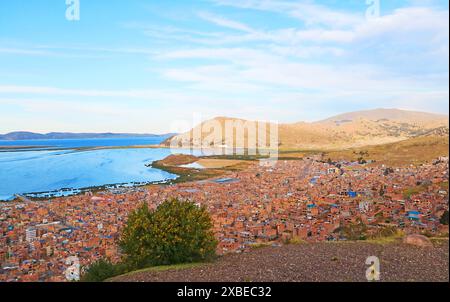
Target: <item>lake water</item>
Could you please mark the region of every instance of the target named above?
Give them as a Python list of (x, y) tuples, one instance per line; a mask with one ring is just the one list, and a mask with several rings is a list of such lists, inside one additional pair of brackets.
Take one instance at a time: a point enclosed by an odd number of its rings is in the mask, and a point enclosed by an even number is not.
[(133, 146), (140, 145), (154, 145), (159, 144), (169, 136), (156, 136), (154, 137), (139, 137), (117, 138), (108, 138), (86, 139), (64, 139), (42, 140), (29, 140), (7, 141), (0, 140), (0, 147), (7, 147), (11, 146), (18, 147), (22, 146), (31, 147), (46, 147), (38, 149), (72, 148), (95, 147)]
[[(135, 183), (147, 183), (175, 179), (177, 176), (160, 170), (147, 167), (145, 165), (165, 157), (171, 154), (171, 150), (162, 148), (129, 148), (127, 149), (113, 149), (85, 150), (79, 151), (71, 149), (63, 150), (44, 150), (40, 149), (24, 151), (0, 152), (0, 200), (8, 200), (16, 194), (20, 194), (57, 191), (51, 193), (55, 196), (71, 194), (71, 190), (61, 191), (61, 189), (76, 189), (107, 185), (119, 184), (128, 185)], [(130, 146), (137, 145), (158, 144), (166, 138), (144, 138), (68, 140), (22, 141), (7, 142), (12, 146), (49, 146), (59, 148), (68, 148), (110, 146)], [(190, 150), (177, 150), (176, 153), (191, 153)]]

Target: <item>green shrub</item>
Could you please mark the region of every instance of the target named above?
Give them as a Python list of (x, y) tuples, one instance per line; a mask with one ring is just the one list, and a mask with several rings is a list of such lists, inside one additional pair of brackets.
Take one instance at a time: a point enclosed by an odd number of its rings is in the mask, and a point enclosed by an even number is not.
[(127, 264), (136, 269), (151, 266), (196, 262), (203, 261), (212, 258), (215, 254), (217, 242), (212, 231), (212, 223), (209, 215), (205, 207), (197, 207), (193, 202), (181, 202), (175, 199), (163, 203), (154, 211), (150, 211), (148, 207), (145, 203), (129, 215), (127, 223), (123, 231), (120, 242), (120, 246), (126, 256), (125, 260)]
[(360, 240), (366, 240), (367, 236), (367, 227), (359, 218), (356, 223), (349, 224), (341, 227), (340, 226), (339, 231), (340, 235), (344, 237), (348, 240), (353, 240), (351, 241)]
[(448, 225), (449, 221), (449, 212), (447, 209), (442, 215), (440, 219), (440, 223), (444, 225)]
[(82, 276), (80, 281), (85, 282), (101, 282), (107, 279), (124, 273), (127, 271), (127, 267), (123, 264), (114, 264), (107, 260), (102, 259), (90, 265)]
[(397, 227), (393, 226), (385, 226), (381, 228), (378, 228), (371, 236), (371, 238), (382, 237), (387, 237), (400, 236), (400, 232)]

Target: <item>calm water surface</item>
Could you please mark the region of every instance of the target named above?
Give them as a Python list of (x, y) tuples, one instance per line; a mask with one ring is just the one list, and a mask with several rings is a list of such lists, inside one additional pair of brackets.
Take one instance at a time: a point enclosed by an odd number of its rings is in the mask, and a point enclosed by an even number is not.
[(71, 148), (94, 147), (109, 147), (122, 146), (151, 145), (155, 145), (160, 143), (165, 140), (169, 136), (158, 136), (154, 137), (142, 137), (114, 138), (108, 138), (86, 139), (62, 139), (40, 140), (29, 140), (7, 141), (0, 140), (0, 147), (5, 147), (12, 146), (17, 147), (21, 146), (28, 147), (45, 147), (46, 149), (63, 148)]
[[(16, 194), (57, 191), (63, 189), (76, 189), (107, 185), (154, 182), (173, 179), (177, 176), (160, 170), (147, 167), (145, 165), (165, 157), (171, 154), (171, 150), (162, 148), (130, 148), (128, 149), (108, 149), (79, 151), (71, 149), (63, 150), (45, 150), (39, 149), (26, 151), (0, 152), (0, 200), (8, 200)], [(137, 145), (158, 144), (166, 138), (151, 138), (101, 139), (73, 140), (58, 140), (22, 141), (6, 142), (11, 146), (49, 146), (59, 148), (69, 148), (111, 146), (130, 146)], [(190, 153), (190, 150), (177, 150), (177, 153)], [(60, 193), (51, 192), (57, 195), (65, 195)]]

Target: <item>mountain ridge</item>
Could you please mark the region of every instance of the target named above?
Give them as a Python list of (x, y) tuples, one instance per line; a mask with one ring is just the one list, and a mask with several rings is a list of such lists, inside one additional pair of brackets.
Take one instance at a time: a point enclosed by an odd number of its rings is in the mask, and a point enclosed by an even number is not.
[[(397, 142), (418, 136), (436, 132), (442, 133), (444, 129), (448, 129), (449, 119), (447, 115), (396, 109), (378, 109), (352, 112), (337, 115), (317, 122), (302, 122), (278, 124), (278, 146), (282, 149), (341, 149)], [(164, 142), (165, 145), (188, 145), (192, 147), (217, 146), (225, 145), (229, 147), (245, 148), (245, 145), (238, 145), (237, 141), (249, 141), (248, 133), (244, 132), (244, 140), (237, 140), (235, 134), (231, 137), (226, 137), (224, 130), (226, 121), (239, 122), (249, 122), (244, 119), (219, 117), (205, 121), (187, 132), (171, 137)], [(219, 124), (222, 128), (222, 139), (212, 138), (213, 128)], [(193, 132), (201, 133), (201, 139), (193, 140)], [(256, 137), (250, 137), (253, 141)]]
[(448, 115), (433, 113), (424, 112), (418, 111), (404, 110), (393, 108), (376, 108), (378, 109), (356, 111), (339, 114), (328, 118), (324, 120), (318, 121), (319, 122), (354, 119), (357, 118), (363, 118), (371, 120), (389, 119), (390, 120), (404, 120), (408, 119), (422, 120), (443, 119), (447, 119), (450, 117)]

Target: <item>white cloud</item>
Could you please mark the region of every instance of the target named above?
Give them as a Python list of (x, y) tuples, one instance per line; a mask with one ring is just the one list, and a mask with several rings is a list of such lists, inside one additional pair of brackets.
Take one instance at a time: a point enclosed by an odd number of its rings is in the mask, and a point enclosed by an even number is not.
[(91, 98), (95, 97), (108, 98), (131, 99), (139, 99), (157, 101), (191, 101), (192, 98), (181, 92), (167, 91), (155, 89), (138, 89), (116, 90), (103, 90), (81, 89), (68, 89), (55, 87), (35, 86), (0, 85), (0, 93), (7, 94), (43, 95), (52, 96), (81, 97)]
[(355, 38), (369, 38), (382, 35), (398, 35), (406, 33), (417, 33), (421, 34), (425, 33), (429, 33), (433, 35), (432, 37), (448, 38), (449, 26), (448, 22), (449, 16), (448, 11), (438, 11), (428, 8), (413, 8), (404, 8), (395, 10), (392, 14), (371, 19), (366, 22), (359, 24), (355, 29)]
[[(126, 123), (123, 113), (143, 127), (145, 118), (152, 114), (152, 123), (158, 123), (159, 129), (168, 129), (169, 123), (163, 117), (178, 119), (195, 110), (210, 115), (228, 115), (255, 119), (262, 118), (294, 121), (324, 118), (336, 111), (388, 107), (441, 112), (448, 109), (448, 10), (426, 7), (408, 7), (395, 10), (378, 18), (366, 20), (363, 13), (355, 13), (334, 10), (308, 1), (214, 0), (219, 5), (271, 12), (290, 18), (289, 25), (269, 24), (263, 28), (237, 17), (245, 14), (226, 15), (226, 11), (219, 13), (203, 12), (195, 13), (196, 21), (202, 21), (204, 26), (183, 27), (186, 23), (169, 25), (129, 23), (126, 28), (138, 30), (151, 38), (155, 48), (123, 47), (60, 47), (0, 48), (0, 52), (23, 55), (50, 55), (64, 51), (76, 55), (92, 54), (141, 55), (156, 64), (152, 71), (167, 89), (71, 89), (57, 87), (0, 85), (0, 96), (24, 96), (33, 99), (39, 97), (64, 99), (56, 101), (23, 102), (29, 112), (58, 114), (71, 118), (66, 112), (73, 112), (74, 117), (87, 116), (101, 120), (116, 119), (121, 127), (134, 131)], [(120, 103), (122, 99), (136, 108), (130, 109)], [(420, 65), (414, 73), (411, 68)], [(110, 101), (111, 106), (103, 106)]]
[(228, 28), (240, 31), (249, 32), (253, 32), (254, 30), (248, 26), (240, 22), (236, 22), (236, 21), (219, 16), (206, 12), (199, 12), (198, 14), (200, 18), (215, 24), (219, 26)]
[(360, 23), (363, 18), (362, 14), (357, 14), (333, 10), (321, 5), (314, 4), (310, 2), (300, 1), (256, 0), (215, 0), (214, 2), (218, 5), (257, 10), (267, 11), (285, 14), (304, 21), (307, 26), (320, 25), (324, 25), (338, 27), (342, 27), (351, 26)]
[(0, 48), (0, 53), (8, 54), (27, 55), (43, 56), (47, 56), (51, 55), (52, 56), (56, 54), (48, 51), (32, 49), (9, 48)]
[(170, 68), (163, 75), (173, 80), (196, 83), (202, 87), (216, 87), (219, 82), (224, 88), (239, 83), (243, 87), (247, 85), (256, 90), (258, 84), (261, 90), (277, 87), (279, 89), (287, 88), (292, 89), (302, 89), (326, 91), (341, 91), (354, 92), (365, 91), (369, 93), (387, 93), (406, 89), (415, 90), (411, 87), (435, 89), (431, 81), (420, 77), (415, 79), (389, 74), (379, 67), (368, 65), (349, 65), (338, 66), (316, 63), (304, 63), (294, 62), (281, 56), (270, 54), (266, 52), (252, 49), (233, 48), (233, 49), (222, 48), (213, 50), (209, 49), (195, 49), (184, 51), (177, 51), (166, 53), (164, 58), (177, 59), (197, 58), (220, 59), (232, 65), (224, 65), (219, 68), (217, 66), (205, 65), (193, 68)]

